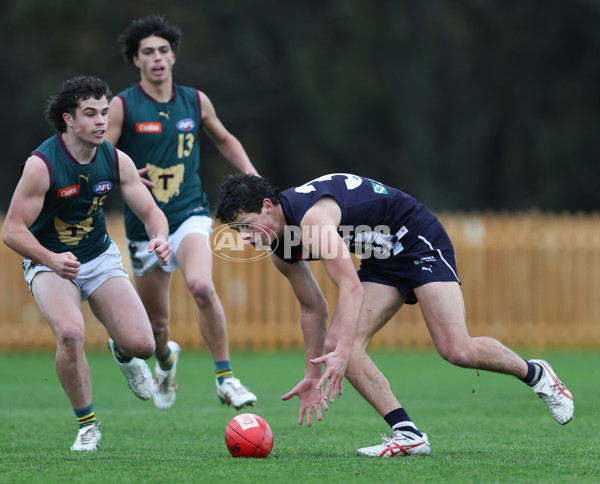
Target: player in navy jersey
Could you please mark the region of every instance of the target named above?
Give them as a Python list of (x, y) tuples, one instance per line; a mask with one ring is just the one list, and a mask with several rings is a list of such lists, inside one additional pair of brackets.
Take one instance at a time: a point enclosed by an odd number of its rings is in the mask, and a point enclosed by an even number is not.
[[(377, 331), (382, 328), (404, 303), (419, 305), (435, 346), (441, 356), (454, 365), (514, 375), (526, 383), (544, 400), (556, 421), (564, 425), (572, 419), (574, 407), (572, 395), (544, 360), (526, 361), (494, 339), (487, 337), (470, 337), (466, 326), (464, 305), (451, 242), (439, 220), (427, 207), (402, 191), (370, 179), (350, 174), (336, 173), (322, 176), (303, 185), (280, 192), (265, 179), (251, 175), (232, 175), (222, 185), (215, 211), (216, 217), (238, 232), (244, 240), (255, 246), (271, 248), (273, 263), (288, 279), (300, 303), (300, 318), (306, 346), (305, 378), (281, 399), (287, 400), (296, 395), (300, 398), (299, 425), (306, 418), (311, 426), (313, 409), (320, 421), (329, 401), (341, 395), (344, 376), (390, 425), (393, 433), (380, 444), (359, 449), (358, 455), (383, 457), (430, 454), (430, 445), (426, 434), (420, 432), (391, 390), (389, 382), (366, 353), (366, 346)], [(318, 258), (340, 293), (328, 330), (328, 310), (326, 302), (306, 262)], [(350, 255), (351, 250), (360, 257), (360, 267), (357, 273)]]
[(233, 405), (236, 409), (255, 404), (257, 397), (234, 376), (230, 361), (227, 328), (224, 310), (212, 280), (212, 254), (209, 247), (209, 238), (212, 225), (207, 198), (202, 189), (199, 175), (200, 155), (199, 138), (203, 130), (227, 160), (240, 171), (257, 174), (242, 145), (221, 123), (209, 98), (202, 91), (173, 83), (172, 71), (181, 40), (181, 31), (159, 15), (151, 15), (132, 22), (119, 37), (125, 61), (139, 70), (141, 81), (120, 93), (111, 101), (107, 139), (132, 157), (143, 175), (155, 200), (168, 218), (170, 230), (169, 241), (173, 250), (173, 262), (165, 267), (159, 265), (156, 257), (146, 251), (148, 239), (138, 218), (129, 209), (125, 210), (125, 222), (129, 253), (136, 287), (149, 315), (156, 341), (156, 357), (154, 403), (158, 408), (169, 409), (176, 399), (176, 368), (181, 347), (169, 338), (169, 288), (172, 272), (181, 268), (187, 286), (198, 307), (199, 328), (215, 362), (217, 395), (223, 403)]
[(65, 81), (58, 95), (51, 98), (45, 115), (57, 132), (31, 153), (24, 165), (21, 178), (15, 190), (2, 230), (3, 242), (23, 256), (24, 276), (38, 307), (54, 333), (57, 342), (56, 371), (78, 419), (79, 430), (71, 451), (95, 451), (101, 439), (98, 421), (93, 410), (91, 374), (84, 350), (84, 322), (80, 303), (88, 299), (91, 309), (110, 335), (111, 349), (132, 390), (138, 397), (146, 400), (151, 398), (153, 388), (151, 372), (144, 360), (152, 356), (155, 345), (148, 316), (122, 265), (119, 251), (108, 235), (102, 206), (105, 198), (114, 187), (120, 187), (124, 200), (143, 222), (150, 241), (148, 250), (156, 254), (161, 264), (168, 264), (171, 256), (167, 220), (142, 183), (132, 159), (104, 140), (110, 92), (106, 83), (98, 78), (79, 76)]

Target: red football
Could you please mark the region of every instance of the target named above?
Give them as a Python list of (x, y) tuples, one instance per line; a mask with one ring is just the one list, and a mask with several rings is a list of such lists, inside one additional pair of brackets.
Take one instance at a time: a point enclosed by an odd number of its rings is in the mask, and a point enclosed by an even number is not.
[(235, 416), (228, 424), (225, 433), (225, 441), (228, 449), (233, 457), (245, 457), (264, 458), (268, 456), (273, 447), (273, 435), (270, 427), (264, 419), (257, 415), (249, 413), (245, 413)]

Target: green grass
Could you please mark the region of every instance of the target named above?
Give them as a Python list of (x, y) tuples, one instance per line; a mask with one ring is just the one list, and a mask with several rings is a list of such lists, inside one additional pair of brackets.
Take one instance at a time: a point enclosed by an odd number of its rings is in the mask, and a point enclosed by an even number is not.
[(293, 387), (303, 374), (303, 356), (301, 352), (232, 353), (235, 372), (260, 398), (252, 411), (267, 419), (274, 433), (275, 448), (267, 459), (233, 459), (224, 444), (225, 425), (238, 412), (219, 404), (215, 392), (211, 359), (207, 353), (182, 352), (178, 374), (179, 394), (173, 409), (158, 411), (151, 402), (142, 402), (134, 397), (108, 352), (87, 355), (92, 369), (95, 411), (102, 424), (102, 448), (96, 453), (76, 453), (69, 450), (76, 433), (75, 417), (55, 374), (53, 354), (0, 354), (0, 483), (168, 483), (172, 482), (251, 483), (275, 482), (288, 483), (378, 483), (391, 482), (430, 483), (525, 483), (600, 482), (600, 352), (522, 352), (524, 357), (543, 357), (548, 359), (576, 397), (575, 419), (565, 427), (555, 423), (543, 403), (528, 388), (512, 377), (451, 367), (432, 351), (397, 351), (373, 352), (373, 357), (387, 375), (399, 398), (420, 429), (428, 433), (432, 447), (432, 456), (390, 459), (359, 458), (354, 454), (358, 447), (380, 443), (379, 433), (390, 432), (384, 421), (346, 383), (344, 395), (332, 405), (321, 422), (315, 422), (311, 428), (297, 425), (298, 399), (283, 403), (279, 397)]

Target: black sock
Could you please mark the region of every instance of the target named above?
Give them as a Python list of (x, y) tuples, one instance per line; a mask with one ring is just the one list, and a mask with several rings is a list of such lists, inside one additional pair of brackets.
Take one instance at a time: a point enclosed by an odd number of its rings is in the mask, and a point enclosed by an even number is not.
[(422, 437), (422, 434), (417, 428), (408, 415), (404, 408), (401, 407), (388, 413), (384, 418), (388, 424), (389, 424), (393, 431), (399, 430), (403, 433), (412, 433), (419, 437)]
[(543, 370), (541, 366), (535, 363), (527, 362), (528, 369), (527, 375), (523, 378), (521, 380), (525, 383), (531, 387), (538, 383), (542, 375)]

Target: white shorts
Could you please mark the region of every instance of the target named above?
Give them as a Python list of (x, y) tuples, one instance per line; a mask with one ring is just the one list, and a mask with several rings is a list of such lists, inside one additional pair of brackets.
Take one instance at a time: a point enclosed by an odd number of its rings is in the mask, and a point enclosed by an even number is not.
[[(121, 256), (117, 246), (112, 240), (109, 248), (99, 256), (89, 262), (81, 264), (78, 275), (72, 282), (79, 288), (81, 295), (81, 302), (86, 301), (92, 293), (106, 281), (114, 277), (129, 277), (123, 266)], [(38, 263), (33, 264), (30, 259), (24, 258), (23, 263), (24, 277), (33, 295), (33, 292), (31, 284), (36, 274), (40, 272), (54, 272), (50, 268)]]
[(170, 263), (166, 266), (160, 265), (158, 258), (154, 252), (148, 252), (149, 240), (133, 241), (127, 238), (128, 251), (130, 259), (132, 272), (136, 276), (143, 276), (149, 273), (157, 267), (166, 272), (173, 272), (178, 269), (176, 258), (178, 247), (186, 236), (193, 233), (201, 234), (208, 238), (211, 234), (213, 221), (210, 217), (202, 215), (193, 216), (184, 221), (175, 232), (169, 235), (168, 241), (172, 251), (172, 255)]

